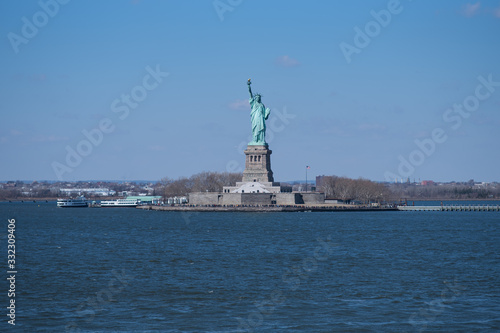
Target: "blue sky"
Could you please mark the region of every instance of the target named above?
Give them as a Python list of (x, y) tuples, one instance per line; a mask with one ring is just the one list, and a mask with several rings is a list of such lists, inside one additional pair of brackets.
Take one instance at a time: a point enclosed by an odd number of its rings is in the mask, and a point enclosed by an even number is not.
[(385, 180), (400, 178), (443, 181), (500, 181), (500, 42), (500, 0), (482, 1), (266, 1), (262, 0), (152, 1), (26, 1), (0, 2), (1, 41), (0, 86), (0, 180), (32, 179), (37, 180), (121, 180), (175, 178), (205, 171), (242, 171), (244, 166), (243, 151), (251, 133), (246, 80), (252, 78), (254, 91), (262, 92), (264, 104), (272, 110), (268, 125), (268, 141), (272, 150), (272, 167), (277, 181), (305, 179), (305, 165), (310, 165), (309, 177), (322, 174)]

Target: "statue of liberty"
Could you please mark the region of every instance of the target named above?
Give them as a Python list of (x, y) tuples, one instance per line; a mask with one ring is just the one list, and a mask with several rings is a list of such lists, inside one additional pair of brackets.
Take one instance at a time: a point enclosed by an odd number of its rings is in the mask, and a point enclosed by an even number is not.
[(266, 126), (265, 122), (268, 118), (270, 114), (270, 109), (265, 107), (261, 100), (261, 95), (257, 93), (258, 94), (253, 95), (251, 88), (251, 81), (252, 80), (248, 79), (248, 85), (250, 96), (249, 103), (250, 101), (251, 110), (252, 136), (253, 138), (249, 145), (263, 145), (267, 146), (265, 139)]

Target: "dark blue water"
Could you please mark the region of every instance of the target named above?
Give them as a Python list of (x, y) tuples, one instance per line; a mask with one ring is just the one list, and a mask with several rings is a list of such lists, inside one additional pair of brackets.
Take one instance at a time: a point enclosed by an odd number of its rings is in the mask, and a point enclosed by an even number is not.
[[(53, 203), (0, 203), (2, 268), (7, 266), (7, 218), (16, 218), (16, 327), (19, 331), (76, 332), (362, 332), (494, 332), (500, 331), (500, 212), (401, 212), (265, 213), (173, 213), (117, 208), (88, 208), (60, 209)], [(1, 331), (8, 329), (6, 267), (0, 285)]]

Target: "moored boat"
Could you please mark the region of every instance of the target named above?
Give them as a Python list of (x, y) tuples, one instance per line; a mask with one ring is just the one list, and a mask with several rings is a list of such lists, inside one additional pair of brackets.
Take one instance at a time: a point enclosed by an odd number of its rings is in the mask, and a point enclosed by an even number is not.
[(57, 207), (61, 207), (65, 208), (70, 207), (88, 207), (88, 203), (87, 199), (83, 196), (80, 196), (76, 198), (62, 199), (58, 199), (57, 202)]
[(100, 207), (135, 207), (139, 204), (139, 200), (131, 199), (118, 199), (114, 200), (107, 200), (101, 201)]

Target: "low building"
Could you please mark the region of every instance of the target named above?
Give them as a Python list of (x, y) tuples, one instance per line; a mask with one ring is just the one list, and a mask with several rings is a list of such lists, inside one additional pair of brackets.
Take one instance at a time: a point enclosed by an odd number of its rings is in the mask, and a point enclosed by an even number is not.
[(235, 193), (201, 192), (189, 193), (189, 204), (206, 206), (215, 205), (223, 205), (227, 206), (234, 205), (247, 205), (251, 206), (266, 205), (279, 205), (281, 206), (302, 204), (311, 205), (325, 204), (325, 200), (324, 193), (315, 192), (269, 193)]
[(126, 199), (129, 200), (137, 200), (142, 204), (159, 204), (161, 201), (162, 197), (160, 196), (127, 196)]

